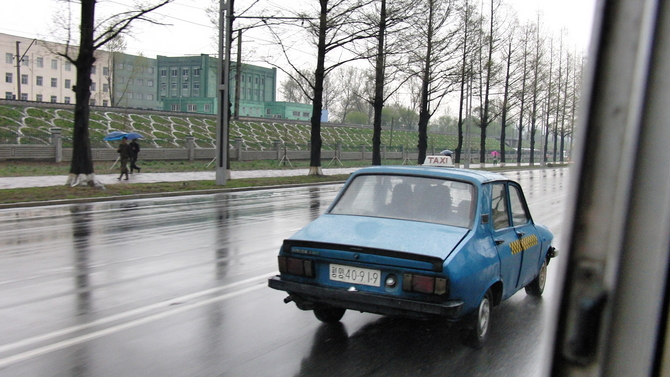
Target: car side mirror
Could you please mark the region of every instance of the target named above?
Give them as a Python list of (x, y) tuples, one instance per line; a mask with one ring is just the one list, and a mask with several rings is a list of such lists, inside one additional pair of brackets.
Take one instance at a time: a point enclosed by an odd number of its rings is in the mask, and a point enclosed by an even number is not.
[(482, 214), (481, 219), (482, 224), (487, 224), (489, 221), (489, 214)]

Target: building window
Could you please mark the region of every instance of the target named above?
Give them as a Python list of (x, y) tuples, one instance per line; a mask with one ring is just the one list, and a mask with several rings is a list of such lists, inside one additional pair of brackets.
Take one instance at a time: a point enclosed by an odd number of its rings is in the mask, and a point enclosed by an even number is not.
[(118, 64), (118, 66), (119, 70), (123, 70), (124, 68), (124, 63), (122, 62)]
[(172, 104), (171, 106), (171, 110), (174, 111), (180, 111), (180, 105), (178, 104)]
[(96, 105), (96, 101), (93, 97), (91, 100), (90, 98), (90, 104), (91, 106), (95, 106)]
[(161, 92), (165, 92), (167, 88), (167, 84), (165, 83), (161, 83), (160, 87), (161, 91)]
[(37, 94), (36, 97), (36, 101), (41, 102), (43, 101), (43, 95), (41, 94)]
[(22, 74), (21, 77), (21, 84), (23, 84), (27, 85), (29, 82), (29, 76), (25, 74)]
[(248, 76), (248, 83), (252, 83), (252, 77), (250, 76)]
[(69, 79), (65, 79), (64, 84), (64, 86), (66, 89), (70, 89), (71, 87), (71, 80)]
[(119, 77), (119, 83), (121, 84), (125, 83), (125, 78), (123, 77)]
[(70, 97), (66, 96), (65, 98), (64, 96), (64, 103), (66, 104), (70, 104), (71, 102), (71, 101)]
[(211, 112), (211, 104), (204, 104), (204, 112), (209, 113)]
[(261, 85), (264, 85), (264, 78), (261, 78)]
[(160, 69), (160, 76), (162, 77), (166, 77), (167, 75), (167, 69)]
[(197, 77), (200, 76), (200, 68), (194, 68), (193, 71), (193, 76)]
[(189, 74), (189, 70), (188, 68), (184, 68), (183, 70), (182, 68), (182, 76), (188, 76)]
[(144, 80), (142, 79), (137, 79), (137, 85), (139, 86), (143, 86), (144, 84)]
[(302, 115), (304, 117), (308, 117), (310, 116), (309, 112), (303, 112)]
[(149, 67), (148, 69), (148, 73), (151, 74), (155, 73), (154, 72), (154, 68), (153, 67)]
[(187, 90), (188, 88), (188, 82), (183, 82), (182, 85), (182, 89)]
[(22, 59), (22, 65), (25, 66), (29, 66), (29, 58), (28, 56), (24, 56)]
[(52, 59), (51, 62), (51, 69), (58, 69), (58, 63), (56, 59)]
[(12, 64), (13, 62), (13, 54), (11, 53), (6, 53), (6, 63), (8, 64)]
[(134, 84), (134, 80), (132, 77), (128, 79), (128, 84), (130, 85)]
[(26, 101), (28, 100), (28, 94), (26, 93), (22, 93), (21, 96), (21, 100)]
[(195, 89), (199, 89), (200, 87), (199, 82), (193, 82), (193, 87), (194, 91)]
[(147, 94), (147, 98), (145, 99), (149, 100), (153, 100), (153, 94)]
[(38, 57), (36, 63), (38, 68), (42, 68), (44, 65), (43, 59), (42, 57)]
[(56, 103), (57, 101), (57, 96), (53, 95), (50, 98), (50, 102), (52, 103)]
[(96, 83), (94, 82), (92, 82), (90, 88), (91, 91), (96, 91)]
[(51, 78), (51, 87), (55, 87), (53, 88), (57, 87), (57, 78)]
[(11, 99), (9, 100), (13, 99), (13, 93), (11, 92), (6, 92), (5, 95), (5, 99)]
[(6, 72), (5, 77), (5, 82), (8, 83), (12, 83), (13, 81), (13, 74), (8, 72)]
[(154, 85), (154, 80), (150, 79), (148, 80), (147, 81), (147, 86), (149, 87), (153, 87)]
[(269, 108), (267, 109), (266, 110), (266, 115), (271, 115), (271, 109)]
[(71, 71), (72, 67), (72, 64), (68, 61), (66, 61), (64, 65), (65, 69), (65, 71)]
[(41, 76), (37, 76), (36, 79), (36, 85), (38, 86), (42, 86), (43, 84), (43, 77)]
[(178, 75), (178, 69), (174, 68), (172, 69), (171, 70), (171, 76), (173, 77), (177, 77)]
[(108, 100), (103, 100), (103, 105), (104, 107), (108, 107)]
[(133, 64), (131, 63), (129, 63), (125, 65), (125, 68), (128, 70), (132, 71), (133, 69)]
[(141, 93), (136, 93), (136, 99), (141, 100), (143, 99), (143, 94)]
[(109, 67), (103, 67), (103, 75), (105, 76), (109, 76)]
[(96, 74), (96, 66), (94, 65), (92, 65), (91, 70), (91, 74)]
[(127, 98), (129, 99), (133, 99), (133, 94), (132, 92), (128, 92), (127, 94)]
[(172, 91), (176, 91), (177, 87), (177, 83), (176, 82), (172, 82), (171, 85), (171, 89)]
[(109, 85), (107, 83), (103, 83), (103, 92), (106, 93), (109, 91)]
[(187, 104), (187, 111), (192, 112), (196, 112), (197, 110), (197, 104)]
[(293, 110), (292, 115), (298, 117), (300, 116), (300, 112), (298, 111), (294, 111)]

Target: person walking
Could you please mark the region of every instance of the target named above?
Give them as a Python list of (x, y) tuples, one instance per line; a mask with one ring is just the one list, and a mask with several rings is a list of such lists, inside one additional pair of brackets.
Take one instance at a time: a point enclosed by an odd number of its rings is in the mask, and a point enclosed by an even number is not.
[(120, 156), (120, 161), (121, 173), (117, 180), (121, 180), (125, 173), (125, 180), (128, 180), (128, 169), (127, 165), (129, 160), (131, 156), (131, 146), (127, 142), (127, 137), (124, 136), (122, 139), (120, 144), (117, 150)]
[(131, 148), (130, 167), (130, 174), (134, 173), (133, 172), (133, 169), (136, 169), (139, 173), (141, 169), (136, 164), (137, 158), (138, 160), (138, 155), (140, 151), (140, 147), (138, 143), (137, 144), (137, 139), (133, 139), (129, 144)]

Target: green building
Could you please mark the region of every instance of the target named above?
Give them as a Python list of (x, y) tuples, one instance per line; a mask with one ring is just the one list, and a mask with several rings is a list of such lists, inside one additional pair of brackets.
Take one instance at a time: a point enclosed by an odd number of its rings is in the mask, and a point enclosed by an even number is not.
[[(162, 104), (162, 109), (168, 111), (191, 112), (207, 114), (215, 114), (217, 110), (218, 63), (216, 58), (203, 54), (199, 56), (179, 57), (157, 56), (158, 99)], [(240, 116), (301, 120), (309, 120), (311, 116), (311, 105), (283, 102), (276, 102), (277, 78), (276, 68), (268, 68), (242, 63), (240, 72), (239, 111)], [(237, 67), (236, 63), (231, 63), (230, 82), (230, 98), (234, 103), (236, 92), (236, 81)]]
[(111, 106), (116, 107), (126, 107), (142, 109), (162, 109), (157, 92), (156, 59), (146, 58), (146, 57), (114, 52), (109, 55), (112, 61), (109, 67), (114, 67), (114, 71), (111, 79), (108, 73), (103, 72), (103, 76), (108, 77), (108, 83), (103, 85), (103, 91), (109, 90), (110, 96)]

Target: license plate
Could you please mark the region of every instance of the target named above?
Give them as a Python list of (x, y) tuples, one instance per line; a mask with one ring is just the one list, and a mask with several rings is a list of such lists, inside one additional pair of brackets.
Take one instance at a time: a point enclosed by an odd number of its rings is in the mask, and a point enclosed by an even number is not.
[(356, 267), (334, 264), (330, 264), (330, 280), (342, 282), (359, 284), (371, 286), (380, 287), (381, 275), (381, 271)]

